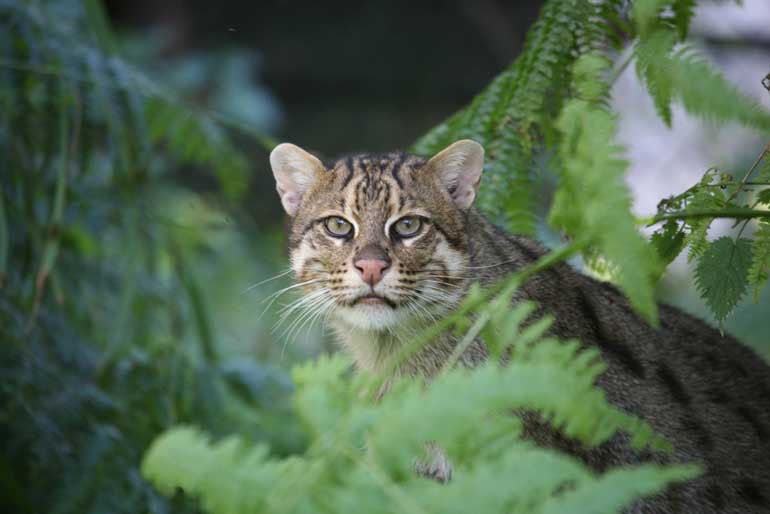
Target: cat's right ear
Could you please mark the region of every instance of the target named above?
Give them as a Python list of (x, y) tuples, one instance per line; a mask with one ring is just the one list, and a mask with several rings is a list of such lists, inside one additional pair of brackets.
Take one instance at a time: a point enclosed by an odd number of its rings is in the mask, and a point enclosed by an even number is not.
[(466, 139), (455, 142), (430, 159), (427, 165), (429, 169), (435, 170), (441, 183), (451, 195), (454, 202), (460, 209), (467, 210), (472, 204), (478, 191), (484, 163), (484, 149), (480, 144), (472, 140)]
[(293, 217), (296, 213), (303, 195), (313, 182), (315, 174), (324, 170), (324, 166), (319, 159), (295, 145), (288, 143), (282, 143), (274, 148), (270, 155), (270, 163), (276, 182), (276, 187), (281, 199), (282, 205), (289, 216)]

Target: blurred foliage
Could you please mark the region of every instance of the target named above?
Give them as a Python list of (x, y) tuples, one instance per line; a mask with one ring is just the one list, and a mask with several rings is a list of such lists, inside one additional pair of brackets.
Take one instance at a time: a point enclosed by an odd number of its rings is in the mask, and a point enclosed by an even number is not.
[[(466, 512), (505, 513), (616, 512), (631, 505), (637, 498), (657, 494), (668, 484), (698, 475), (695, 466), (649, 464), (611, 468), (599, 476), (570, 454), (540, 447), (525, 439), (522, 421), (505, 413), (513, 411), (536, 411), (564, 434), (591, 449), (623, 430), (635, 449), (649, 448), (662, 452), (670, 450), (668, 443), (654, 435), (650, 425), (611, 406), (593, 382), (605, 368), (598, 360), (598, 350), (581, 351), (578, 340), (566, 343), (543, 337), (550, 321), (535, 323), (522, 330), (521, 323), (536, 307), (529, 303), (519, 303), (512, 311), (509, 304), (521, 277), (515, 276), (492, 301), (479, 303), (473, 294), (466, 304), (469, 312), (452, 317), (454, 323), (466, 324), (489, 317), (487, 340), (498, 358), (515, 340), (516, 348), (505, 367), (496, 358), (472, 372), (450, 366), (427, 387), (409, 378), (391, 384), (385, 376), (358, 375), (353, 381), (346, 376), (350, 363), (344, 358), (320, 359), (295, 370), (295, 407), (309, 436), (310, 447), (304, 455), (273, 459), (265, 446), (252, 447), (236, 436), (214, 443), (197, 429), (175, 428), (156, 440), (143, 461), (143, 473), (169, 495), (179, 488), (200, 497), (205, 509), (218, 514), (367, 512), (372, 513)], [(414, 472), (416, 456), (424, 455), (426, 440), (438, 445), (452, 461), (453, 479), (446, 485), (421, 477)], [(371, 401), (385, 379), (389, 390), (379, 403)]]
[[(8, 2), (0, 3), (0, 339), (0, 439), (0, 510), (6, 512), (99, 513), (193, 511), (195, 506), (181, 498), (166, 500), (145, 483), (138, 471), (139, 457), (154, 436), (176, 423), (194, 423), (215, 434), (239, 433), (251, 441), (268, 439), (278, 455), (301, 447), (302, 437), (285, 407), (292, 385), (283, 370), (224, 352), (212, 322), (209, 289), (200, 277), (223, 247), (232, 255), (237, 233), (232, 213), (249, 184), (249, 169), (223, 125), (222, 115), (179, 100), (120, 57), (97, 1)], [(228, 95), (236, 87), (241, 59), (236, 55), (212, 94)], [(214, 191), (207, 196), (196, 189), (196, 175), (213, 177)], [(260, 113), (256, 107), (242, 123), (253, 123)]]

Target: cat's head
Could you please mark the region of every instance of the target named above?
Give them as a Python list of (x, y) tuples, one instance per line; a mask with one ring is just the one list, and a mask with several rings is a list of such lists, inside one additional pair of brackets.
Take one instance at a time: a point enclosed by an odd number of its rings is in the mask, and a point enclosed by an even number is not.
[(270, 161), (283, 207), (291, 218), (289, 239), (291, 266), (306, 295), (304, 302), (314, 310), (322, 310), (352, 326), (372, 330), (392, 330), (398, 325), (415, 321), (432, 322), (457, 303), (468, 283), (468, 238), (466, 232), (467, 215), (478, 190), (483, 164), (484, 152), (482, 146), (472, 140), (461, 140), (427, 160), (405, 154), (367, 155), (350, 156), (327, 164), (298, 147), (287, 143), (277, 146), (270, 155)]

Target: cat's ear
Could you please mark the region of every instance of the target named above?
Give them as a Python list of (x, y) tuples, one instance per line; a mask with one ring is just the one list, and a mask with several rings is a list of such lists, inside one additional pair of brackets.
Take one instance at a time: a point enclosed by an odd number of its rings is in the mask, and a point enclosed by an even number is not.
[(282, 204), (288, 215), (293, 217), (296, 213), (303, 195), (313, 182), (316, 173), (322, 172), (325, 168), (319, 159), (295, 145), (288, 143), (282, 143), (274, 148), (270, 155), (270, 163), (276, 182), (276, 187), (281, 199)]
[(441, 184), (448, 191), (459, 208), (465, 210), (471, 206), (478, 191), (484, 160), (484, 149), (479, 143), (467, 139), (455, 142), (430, 159), (428, 165), (437, 175)]

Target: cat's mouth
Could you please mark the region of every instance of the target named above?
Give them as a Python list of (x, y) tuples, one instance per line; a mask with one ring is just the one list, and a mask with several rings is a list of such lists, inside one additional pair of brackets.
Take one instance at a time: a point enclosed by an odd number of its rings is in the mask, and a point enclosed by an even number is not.
[(385, 306), (395, 309), (396, 307), (395, 303), (387, 298), (373, 293), (368, 293), (370, 294), (363, 295), (354, 300), (353, 304), (356, 305)]

